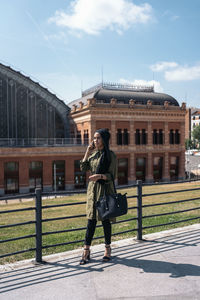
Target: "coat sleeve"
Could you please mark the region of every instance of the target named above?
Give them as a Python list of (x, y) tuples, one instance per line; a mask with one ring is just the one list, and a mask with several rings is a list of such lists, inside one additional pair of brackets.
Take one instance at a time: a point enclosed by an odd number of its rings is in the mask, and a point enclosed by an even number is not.
[(84, 160), (86, 161), (80, 160), (80, 170), (84, 172), (85, 172), (89, 170), (90, 170), (90, 165), (89, 160)]
[(108, 179), (104, 182), (107, 184), (111, 184), (109, 183), (112, 182), (112, 177), (114, 181), (115, 180), (117, 176), (117, 159), (115, 154), (113, 153), (115, 152), (111, 152), (111, 162), (107, 173), (105, 173), (105, 174), (107, 178)]

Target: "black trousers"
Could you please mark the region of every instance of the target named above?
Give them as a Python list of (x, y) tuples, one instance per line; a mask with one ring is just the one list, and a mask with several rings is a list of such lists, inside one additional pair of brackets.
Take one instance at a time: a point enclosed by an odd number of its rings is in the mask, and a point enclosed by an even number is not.
[[(85, 245), (91, 245), (91, 244), (94, 234), (97, 222), (97, 220), (95, 219), (88, 219), (87, 230), (86, 229), (85, 241)], [(110, 245), (111, 243), (111, 224), (109, 219), (105, 219), (107, 220), (102, 221), (102, 223), (104, 231), (105, 243), (106, 245)]]

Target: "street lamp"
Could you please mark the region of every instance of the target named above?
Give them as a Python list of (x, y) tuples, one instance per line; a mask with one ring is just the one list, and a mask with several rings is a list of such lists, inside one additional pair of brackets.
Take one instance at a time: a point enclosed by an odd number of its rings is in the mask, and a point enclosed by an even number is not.
[(56, 163), (54, 160), (54, 190), (56, 194)]

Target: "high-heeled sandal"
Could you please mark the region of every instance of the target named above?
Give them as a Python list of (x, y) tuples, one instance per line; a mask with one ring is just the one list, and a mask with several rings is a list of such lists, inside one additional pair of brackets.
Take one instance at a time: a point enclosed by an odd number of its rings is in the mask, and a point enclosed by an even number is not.
[(80, 265), (83, 265), (87, 263), (88, 261), (89, 263), (90, 257), (90, 249), (84, 248), (81, 260), (80, 261)]
[(103, 256), (103, 261), (106, 262), (110, 261), (111, 259), (111, 249), (110, 244), (109, 246), (105, 246), (105, 247), (108, 251), (107, 250), (107, 255)]

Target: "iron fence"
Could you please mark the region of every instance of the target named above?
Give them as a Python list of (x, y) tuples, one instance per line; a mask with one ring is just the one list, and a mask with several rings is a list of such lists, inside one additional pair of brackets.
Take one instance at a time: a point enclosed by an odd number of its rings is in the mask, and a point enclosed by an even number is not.
[[(45, 249), (59, 246), (68, 245), (79, 243), (84, 243), (83, 239), (75, 240), (53, 244), (43, 245), (42, 237), (45, 236), (55, 234), (67, 233), (75, 231), (82, 231), (86, 230), (86, 227), (82, 227), (52, 231), (48, 231), (44, 232), (42, 229), (42, 224), (46, 222), (60, 221), (63, 220), (80, 218), (86, 216), (85, 214), (73, 215), (68, 216), (44, 219), (42, 216), (42, 212), (47, 209), (75, 206), (78, 205), (85, 205), (86, 201), (48, 205), (42, 205), (42, 197), (47, 196), (47, 194), (42, 194), (41, 189), (36, 189), (35, 194), (21, 195), (20, 198), (35, 198), (35, 206), (26, 208), (10, 210), (1, 210), (0, 215), (14, 213), (23, 213), (29, 211), (34, 211), (35, 215), (34, 219), (26, 222), (9, 224), (5, 225), (1, 223), (0, 229), (4, 230), (9, 228), (27, 225), (31, 224), (35, 224), (35, 233), (33, 234), (1, 240), (0, 243), (12, 243), (18, 240), (21, 240), (33, 238), (35, 239), (35, 247), (21, 250), (0, 255), (0, 258), (2, 258), (27, 252), (35, 251), (35, 261), (38, 263), (42, 263), (42, 250)], [(131, 206), (129, 202), (128, 210), (135, 211), (137, 216), (132, 215), (128, 220), (126, 218), (118, 220), (115, 224), (126, 222), (136, 221), (137, 226), (128, 230), (125, 230), (114, 233), (113, 236), (132, 232), (136, 232), (137, 238), (140, 242), (143, 238), (143, 230), (144, 230), (161, 226), (165, 226), (199, 219), (200, 216), (164, 223), (158, 223), (148, 226), (143, 226), (143, 220), (162, 216), (171, 215), (182, 214), (190, 211), (199, 210), (200, 206), (193, 207), (191, 208), (155, 214), (144, 214), (143, 211), (148, 208), (158, 206), (171, 205), (200, 200), (200, 194), (193, 198), (173, 201), (164, 201), (148, 204), (144, 204), (145, 199), (151, 196), (157, 196), (195, 191), (200, 191), (200, 188), (184, 189), (179, 190), (155, 193), (144, 194), (142, 181), (138, 181), (135, 186), (137, 191), (136, 195), (128, 196), (127, 198), (135, 201), (135, 205)], [(93, 239), (100, 239), (104, 236), (98, 236)], [(16, 199), (17, 195), (9, 198), (12, 199)], [(1, 197), (0, 200), (4, 200), (8, 197)], [(102, 227), (102, 225), (97, 225), (97, 228)]]

